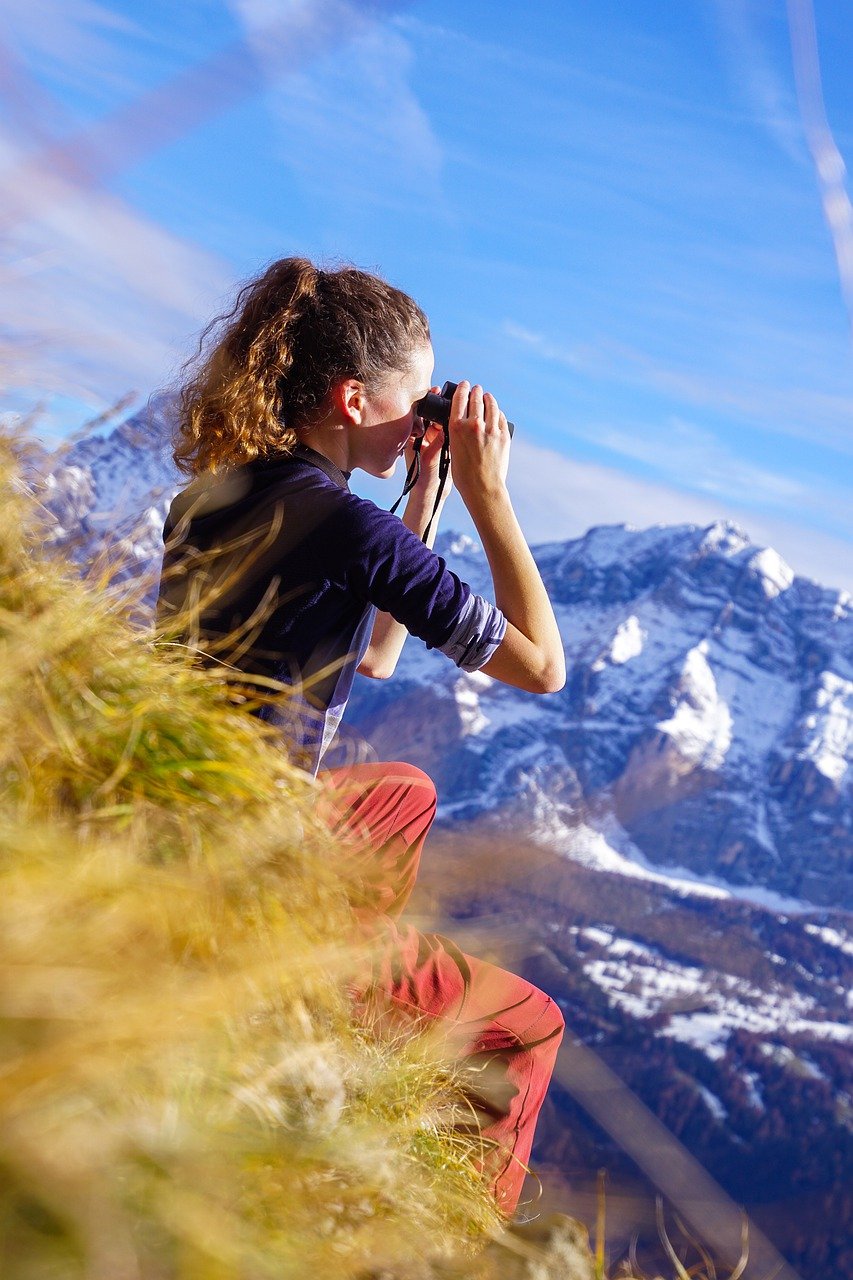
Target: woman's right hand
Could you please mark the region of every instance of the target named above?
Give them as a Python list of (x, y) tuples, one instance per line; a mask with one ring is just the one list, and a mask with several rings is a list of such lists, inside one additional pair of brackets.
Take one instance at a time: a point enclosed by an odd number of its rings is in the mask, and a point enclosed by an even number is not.
[(466, 506), (504, 489), (508, 470), (511, 439), (506, 417), (494, 397), (478, 385), (463, 381), (458, 384), (452, 400), (449, 421), (450, 445), (455, 485)]

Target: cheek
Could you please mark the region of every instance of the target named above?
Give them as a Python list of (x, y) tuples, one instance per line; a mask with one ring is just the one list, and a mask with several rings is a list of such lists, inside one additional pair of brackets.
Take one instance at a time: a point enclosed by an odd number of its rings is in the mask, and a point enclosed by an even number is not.
[(401, 397), (389, 397), (375, 401), (375, 418), (377, 425), (399, 426), (404, 419), (409, 417), (411, 413), (411, 406), (409, 402)]
[(390, 425), (394, 428), (396, 433), (411, 434), (414, 426), (414, 415), (411, 405), (407, 403), (403, 404), (398, 403), (393, 408), (393, 410), (388, 420)]

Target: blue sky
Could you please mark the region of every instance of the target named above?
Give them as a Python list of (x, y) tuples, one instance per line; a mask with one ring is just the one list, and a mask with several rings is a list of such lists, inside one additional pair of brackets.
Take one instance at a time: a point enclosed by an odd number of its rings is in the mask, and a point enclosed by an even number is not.
[[(759, 542), (773, 544), (798, 571), (853, 590), (853, 351), (851, 323), (853, 232), (838, 158), (853, 155), (852, 26), (847, 0), (814, 0), (827, 135), (796, 92), (788, 14), (783, 0), (544, 1), (530, 4), (313, 0), (184, 0), (183, 5), (88, 0), (0, 0), (5, 44), (0, 51), (4, 317), (0, 331), (1, 409), (42, 405), (41, 433), (57, 438), (132, 390), (138, 403), (174, 377), (203, 325), (267, 260), (293, 253), (374, 267), (419, 299), (431, 317), (439, 380), (467, 376), (491, 388), (518, 424), (510, 481), (523, 524), (533, 542), (578, 534), (591, 523), (735, 519)], [(824, 142), (825, 208), (808, 142)], [(390, 505), (390, 486), (363, 489)], [(810, 13), (809, 0), (790, 0), (793, 14)], [(464, 523), (458, 504), (444, 522)], [(825, 211), (835, 210), (835, 243)]]

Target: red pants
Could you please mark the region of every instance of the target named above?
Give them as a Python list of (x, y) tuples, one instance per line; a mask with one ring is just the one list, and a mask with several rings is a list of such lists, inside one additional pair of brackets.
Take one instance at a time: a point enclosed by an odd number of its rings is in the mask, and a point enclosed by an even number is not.
[(547, 1089), (564, 1028), (561, 1012), (551, 998), (521, 978), (463, 953), (450, 939), (397, 922), (415, 883), (421, 851), (436, 810), (436, 793), (430, 777), (412, 765), (379, 763), (326, 771), (319, 776), (326, 787), (320, 804), (323, 815), (356, 862), (365, 899), (357, 914), (380, 940), (372, 977), (356, 995), (362, 1008), (375, 1010), (377, 995), (384, 1006), (439, 1025), (473, 1081), (472, 1097), (498, 1207), (509, 1217), (516, 1209), (529, 1159), (536, 1121)]

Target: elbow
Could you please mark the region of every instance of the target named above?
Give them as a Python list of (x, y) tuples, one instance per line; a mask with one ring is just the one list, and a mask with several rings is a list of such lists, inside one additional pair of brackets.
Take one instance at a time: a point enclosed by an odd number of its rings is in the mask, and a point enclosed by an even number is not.
[(566, 669), (564, 656), (561, 651), (558, 656), (546, 661), (536, 673), (535, 678), (535, 687), (531, 688), (532, 692), (543, 694), (553, 694), (562, 690), (566, 682)]
[(534, 691), (543, 694), (554, 694), (559, 692), (564, 688), (566, 680), (566, 674), (564, 669), (562, 672), (551, 672), (547, 673), (543, 676), (540, 686)]
[(543, 685), (541, 692), (547, 694), (554, 694), (559, 692), (565, 687), (566, 679), (566, 674), (564, 669), (561, 673), (549, 676)]
[(356, 669), (358, 673), (372, 679), (385, 680), (389, 678), (394, 674), (395, 666), (374, 662), (362, 662)]

